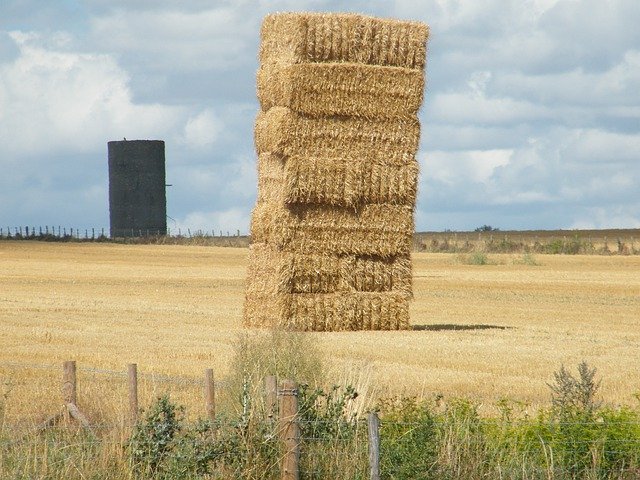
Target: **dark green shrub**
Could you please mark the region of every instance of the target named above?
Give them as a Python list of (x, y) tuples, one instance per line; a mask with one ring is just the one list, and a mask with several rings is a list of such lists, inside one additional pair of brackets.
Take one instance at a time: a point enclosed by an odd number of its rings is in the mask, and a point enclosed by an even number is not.
[(439, 478), (437, 474), (438, 466), (437, 458), (439, 435), (435, 417), (427, 403), (412, 397), (386, 401), (379, 405), (381, 420), (380, 433), (381, 437), (380, 456), (382, 474), (384, 478), (393, 479), (424, 479)]
[(549, 433), (550, 446), (553, 450), (558, 465), (573, 476), (585, 475), (596, 466), (593, 459), (598, 457), (596, 450), (600, 448), (599, 444), (602, 440), (603, 425), (596, 421), (597, 412), (602, 404), (595, 398), (601, 382), (595, 380), (596, 368), (589, 368), (587, 363), (583, 361), (578, 366), (577, 378), (562, 366), (554, 375), (554, 381), (548, 385), (552, 392), (552, 402), (551, 419)]
[(131, 438), (127, 446), (131, 457), (134, 472), (141, 477), (154, 477), (163, 473), (165, 460), (171, 453), (175, 446), (174, 439), (182, 429), (184, 409), (170, 402), (168, 394), (158, 398), (149, 410), (145, 418), (136, 424)]

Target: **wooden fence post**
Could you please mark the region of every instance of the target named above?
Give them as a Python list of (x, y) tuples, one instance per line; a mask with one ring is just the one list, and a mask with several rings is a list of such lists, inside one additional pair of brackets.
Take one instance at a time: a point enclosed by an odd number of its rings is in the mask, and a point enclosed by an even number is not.
[(132, 424), (137, 423), (138, 417), (139, 408), (138, 399), (138, 385), (137, 368), (137, 364), (133, 363), (134, 364), (128, 364), (128, 375), (129, 397), (129, 404), (130, 420)]
[(206, 411), (208, 419), (213, 423), (215, 420), (215, 389), (214, 380), (213, 369), (205, 369), (205, 387), (206, 407)]
[(266, 396), (265, 400), (266, 404), (266, 412), (268, 421), (271, 423), (275, 420), (277, 413), (278, 402), (277, 391), (277, 380), (276, 376), (271, 375), (264, 378), (265, 384), (265, 390)]
[(299, 480), (300, 431), (297, 415), (298, 415), (298, 396), (297, 386), (295, 382), (291, 380), (283, 380), (279, 393), (280, 399), (280, 405), (279, 430), (284, 449), (281, 466), (281, 480)]
[(368, 416), (368, 435), (370, 476), (370, 480), (380, 480), (380, 437), (379, 428), (380, 424), (378, 416), (376, 412), (370, 412)]
[(63, 365), (63, 384), (62, 388), (63, 394), (63, 399), (65, 404), (77, 404), (76, 375), (76, 361), (65, 361)]

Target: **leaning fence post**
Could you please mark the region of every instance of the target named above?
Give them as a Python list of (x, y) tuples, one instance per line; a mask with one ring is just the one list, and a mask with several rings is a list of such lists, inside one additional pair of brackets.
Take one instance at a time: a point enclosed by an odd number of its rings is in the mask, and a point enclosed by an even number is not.
[(134, 364), (128, 364), (128, 375), (129, 397), (129, 405), (130, 419), (132, 424), (136, 423), (138, 419), (139, 406), (138, 401), (138, 387), (137, 364), (133, 363)]
[(269, 422), (273, 422), (276, 418), (278, 402), (277, 393), (277, 380), (276, 376), (271, 375), (264, 378), (265, 386), (266, 400), (266, 410), (267, 418)]
[(281, 471), (281, 480), (299, 480), (300, 431), (297, 415), (298, 413), (298, 396), (297, 386), (295, 382), (291, 380), (283, 380), (279, 394), (280, 398), (280, 407), (279, 430), (284, 448), (284, 454), (282, 458)]
[(379, 430), (380, 424), (378, 416), (376, 412), (370, 412), (368, 416), (368, 435), (370, 476), (370, 480), (380, 480), (380, 435)]
[(62, 388), (63, 394), (63, 399), (65, 404), (77, 404), (76, 377), (76, 361), (65, 361), (63, 365), (63, 384)]
[(213, 423), (215, 420), (215, 389), (214, 380), (213, 369), (205, 369), (205, 387), (206, 407), (206, 411), (208, 419)]

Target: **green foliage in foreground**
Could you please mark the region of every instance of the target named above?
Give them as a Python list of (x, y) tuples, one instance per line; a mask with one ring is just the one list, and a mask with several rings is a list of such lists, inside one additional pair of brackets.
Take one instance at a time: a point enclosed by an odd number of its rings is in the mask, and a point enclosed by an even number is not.
[[(456, 480), (468, 479), (573, 480), (619, 480), (640, 478), (640, 407), (604, 407), (598, 400), (599, 383), (595, 370), (583, 362), (574, 374), (563, 367), (555, 373), (550, 384), (551, 406), (533, 416), (526, 415), (524, 407), (513, 401), (503, 400), (497, 405), (501, 414), (489, 418), (480, 416), (476, 403), (466, 399), (442, 399), (393, 398), (381, 401), (376, 408), (381, 421), (381, 457), (382, 479), (433, 479)], [(270, 422), (250, 396), (253, 388), (245, 385), (240, 401), (243, 411), (209, 421), (185, 422), (182, 408), (165, 396), (159, 397), (127, 437), (120, 432), (102, 432), (97, 439), (80, 430), (68, 427), (49, 431), (17, 441), (0, 427), (0, 478), (25, 479), (91, 478), (96, 479), (279, 479), (279, 461), (283, 453), (278, 437), (278, 422)], [(301, 479), (368, 479), (366, 419), (356, 417), (352, 408), (358, 394), (352, 387), (335, 387), (328, 390), (302, 385), (298, 391), (301, 438)]]

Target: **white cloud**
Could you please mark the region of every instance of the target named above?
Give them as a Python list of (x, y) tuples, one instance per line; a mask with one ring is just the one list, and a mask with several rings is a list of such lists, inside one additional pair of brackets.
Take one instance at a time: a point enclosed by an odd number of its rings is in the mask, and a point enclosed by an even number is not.
[(590, 162), (615, 164), (628, 163), (637, 173), (640, 169), (637, 165), (640, 161), (640, 133), (632, 134), (624, 134), (594, 129), (580, 129), (572, 132), (567, 145), (563, 150), (563, 154), (574, 161), (579, 163)]
[(631, 102), (640, 105), (640, 50), (627, 50), (619, 61), (606, 70), (597, 72), (587, 71), (582, 68), (576, 68), (569, 70), (538, 75), (529, 75), (521, 71), (504, 72), (500, 75), (493, 78), (493, 86), (496, 91), (500, 91), (517, 98), (523, 98), (532, 99), (544, 105), (555, 108), (560, 111), (568, 105), (582, 106), (591, 109), (596, 107), (605, 111), (616, 106), (627, 105)]
[(459, 184), (465, 181), (484, 183), (490, 178), (497, 167), (508, 165), (513, 150), (497, 150), (442, 151), (434, 151), (420, 154), (419, 157), (423, 176), (428, 177), (449, 185)]
[(134, 10), (121, 8), (91, 19), (92, 36), (98, 44), (125, 57), (131, 57), (147, 70), (223, 70), (247, 62), (247, 57), (253, 53), (248, 50), (250, 39), (255, 38), (258, 27), (258, 17), (242, 8), (225, 6), (213, 9), (192, 11), (175, 8), (163, 8), (143, 10)]
[(626, 206), (616, 206), (608, 208), (596, 207), (587, 209), (587, 212), (577, 215), (577, 218), (568, 227), (572, 229), (614, 229), (619, 228), (623, 229), (634, 228), (640, 228), (640, 202)]
[[(73, 209), (79, 197), (86, 201), (74, 216), (104, 217), (106, 140), (123, 138), (161, 138), (167, 140), (167, 166), (173, 188), (169, 192), (169, 212), (188, 228), (246, 229), (256, 187), (251, 129), (257, 105), (254, 86), (260, 22), (265, 13), (281, 10), (342, 10), (347, 7), (336, 0), (290, 0), (230, 1), (186, 0), (178, 4), (169, 0), (86, 0), (82, 9), (46, 8), (31, 0), (24, 0), (19, 10), (0, 7), (0, 18), (15, 31), (10, 42), (0, 33), (0, 163), (10, 172), (0, 178), (0, 218), (50, 218)], [(481, 2), (451, 0), (374, 2), (354, 0), (347, 8), (369, 14), (425, 21), (431, 25), (425, 103), (420, 115), (423, 126), (419, 157), (422, 165), (417, 228), (473, 228), (483, 223), (524, 228), (545, 227), (636, 225), (640, 189), (640, 30), (635, 26), (640, 10), (637, 0), (489, 0)], [(47, 200), (29, 201), (34, 191), (43, 192)], [(70, 185), (89, 185), (83, 191)], [(94, 163), (92, 172), (83, 166)]]
[(433, 122), (455, 124), (496, 125), (502, 125), (540, 120), (551, 117), (550, 112), (545, 108), (528, 101), (514, 99), (506, 97), (489, 97), (482, 92), (477, 91), (477, 84), (467, 91), (458, 92), (434, 93), (432, 98), (428, 100), (424, 115)]
[(214, 144), (224, 127), (223, 123), (215, 114), (211, 109), (206, 109), (195, 116), (188, 119), (184, 129), (184, 142), (188, 148), (201, 149), (208, 149)]
[(106, 141), (123, 137), (136, 138), (163, 138), (175, 126), (182, 108), (159, 105), (141, 105), (133, 103), (127, 84), (128, 76), (110, 55), (80, 54), (47, 49), (39, 45), (40, 36), (32, 33), (13, 32), (12, 37), (20, 49), (20, 56), (12, 62), (0, 66), (0, 97), (3, 107), (0, 113), (0, 130), (4, 137), (12, 140), (0, 146), (7, 153), (2, 158), (43, 155), (65, 150), (87, 152), (105, 148)]

